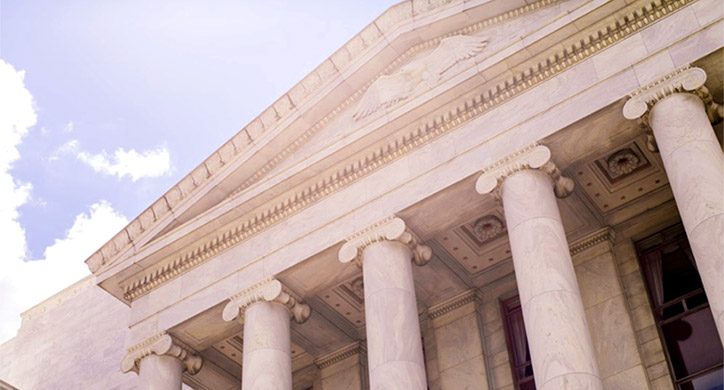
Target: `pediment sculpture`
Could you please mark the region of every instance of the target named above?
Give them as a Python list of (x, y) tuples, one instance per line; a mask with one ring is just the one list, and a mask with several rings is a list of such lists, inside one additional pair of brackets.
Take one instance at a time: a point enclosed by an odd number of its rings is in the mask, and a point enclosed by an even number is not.
[(354, 120), (358, 121), (382, 108), (387, 108), (414, 95), (416, 90), (422, 85), (431, 87), (439, 81), (445, 73), (458, 63), (474, 56), (481, 52), (487, 45), (488, 41), (486, 37), (462, 35), (456, 35), (442, 39), (436, 48), (428, 55), (413, 61), (403, 66), (393, 73), (388, 75), (382, 75), (371, 84), (360, 100), (353, 114)]

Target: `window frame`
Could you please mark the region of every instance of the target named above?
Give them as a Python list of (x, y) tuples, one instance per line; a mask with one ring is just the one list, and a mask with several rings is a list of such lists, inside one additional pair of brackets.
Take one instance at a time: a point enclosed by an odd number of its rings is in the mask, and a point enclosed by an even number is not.
[[(634, 246), (649, 305), (653, 315), (657, 331), (666, 360), (672, 382), (676, 390), (681, 390), (681, 386), (691, 382), (695, 378), (720, 369), (724, 366), (724, 361), (718, 364), (680, 378), (676, 378), (676, 372), (665, 337), (663, 326), (702, 310), (710, 310), (710, 305), (707, 296), (707, 302), (690, 309), (687, 306), (686, 300), (702, 293), (707, 294), (702, 287), (687, 293), (673, 300), (663, 303), (657, 307), (653, 297), (645, 269), (648, 265), (644, 260), (646, 256), (654, 252), (663, 251), (666, 247), (676, 244), (681, 247), (686, 246), (691, 248), (683, 224), (679, 223), (635, 241)], [(683, 305), (684, 311), (668, 318), (664, 319), (663, 310), (680, 303)]]

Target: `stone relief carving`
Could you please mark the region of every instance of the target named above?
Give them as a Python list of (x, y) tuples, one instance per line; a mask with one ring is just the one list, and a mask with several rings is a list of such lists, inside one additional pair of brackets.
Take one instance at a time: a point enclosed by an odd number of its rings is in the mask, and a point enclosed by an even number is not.
[(472, 225), (472, 232), (477, 240), (481, 242), (485, 242), (500, 235), (504, 230), (503, 222), (495, 216), (490, 215), (477, 219)]
[(196, 374), (201, 368), (203, 364), (203, 359), (187, 346), (174, 338), (166, 332), (162, 332), (151, 337), (138, 344), (135, 345), (128, 349), (128, 352), (122, 360), (121, 365), (122, 372), (126, 373), (132, 371), (138, 372), (141, 360), (146, 357), (153, 354), (158, 355), (166, 355), (175, 357), (183, 362), (185, 370), (192, 375)]
[[(602, 28), (590, 34), (579, 44), (575, 43), (556, 53), (552, 62), (549, 58), (540, 62), (527, 71), (514, 75), (488, 90), (463, 102), (462, 110), (455, 108), (431, 119), (419, 127), (405, 134), (387, 147), (348, 164), (326, 179), (321, 186), (316, 182), (303, 191), (270, 207), (264, 213), (254, 216), (220, 235), (182, 253), (169, 265), (163, 264), (133, 276), (129, 283), (121, 285), (126, 300), (130, 302), (185, 272), (305, 208), (387, 164), (471, 120), (547, 80), (674, 12), (696, 0), (663, 0), (658, 4), (653, 4), (653, 12), (635, 11), (631, 17), (618, 19), (614, 28)], [(114, 244), (110, 242), (103, 248), (115, 245), (120, 249), (116, 249), (111, 258), (103, 251), (98, 251), (86, 261), (94, 275), (110, 267), (120, 252), (127, 250), (130, 240), (125, 244)], [(252, 176), (256, 180), (269, 170), (276, 157)], [(535, 10), (553, 0), (546, 0), (523, 7), (528, 10)], [(486, 27), (500, 18), (495, 17), (481, 25)], [(506, 18), (518, 15), (520, 9), (514, 9)], [(300, 140), (311, 136), (311, 129)], [(718, 105), (716, 110), (723, 111), (724, 106)], [(129, 231), (128, 236), (137, 237)], [(282, 154), (290, 153), (285, 149)]]
[(360, 100), (353, 114), (353, 118), (357, 121), (375, 112), (381, 108), (387, 108), (400, 101), (407, 99), (415, 94), (416, 90), (421, 86), (431, 87), (438, 82), (444, 73), (458, 63), (474, 56), (482, 51), (486, 46), (488, 42), (487, 38), (477, 36), (457, 35), (440, 40), (439, 44), (429, 55), (406, 64), (392, 74), (381, 76), (371, 84)]
[(231, 321), (238, 318), (243, 319), (244, 312), (247, 307), (256, 302), (264, 301), (281, 303), (289, 309), (291, 315), (297, 323), (303, 323), (308, 319), (311, 313), (311, 309), (307, 304), (303, 303), (300, 297), (287, 288), (279, 281), (273, 277), (269, 277), (231, 297), (229, 302), (225, 307), (223, 311), (222, 316), (225, 321)]
[(625, 148), (616, 152), (607, 158), (607, 165), (610, 172), (616, 176), (621, 176), (626, 175), (634, 171), (639, 166), (641, 161), (634, 151), (629, 148)]

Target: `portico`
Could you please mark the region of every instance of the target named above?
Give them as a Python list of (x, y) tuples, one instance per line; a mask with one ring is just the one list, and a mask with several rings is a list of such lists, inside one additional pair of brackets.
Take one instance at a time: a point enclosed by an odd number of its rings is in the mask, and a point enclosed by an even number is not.
[[(721, 6), (715, 1), (510, 1), (498, 0), (437, 5), (406, 2), (388, 11), (274, 103), (86, 261), (100, 287), (130, 307), (122, 371), (138, 373), (138, 384), (155, 389), (269, 389), (291, 390), (382, 389), (675, 389), (715, 375), (723, 368), (718, 362), (682, 373), (672, 347), (687, 355), (688, 341), (712, 328), (724, 335), (724, 250), (724, 159), (721, 148), (723, 23)], [(665, 286), (673, 271), (692, 279), (685, 292)], [(682, 321), (691, 325), (688, 337), (670, 329)]]

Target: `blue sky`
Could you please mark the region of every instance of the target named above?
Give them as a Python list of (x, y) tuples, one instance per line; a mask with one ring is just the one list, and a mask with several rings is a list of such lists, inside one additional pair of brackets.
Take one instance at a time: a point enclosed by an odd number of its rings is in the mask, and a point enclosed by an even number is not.
[(0, 233), (11, 247), (0, 261), (0, 343), (13, 336), (19, 324), (19, 313), (86, 275), (85, 258), (253, 118), (396, 1), (347, 0), (343, 1), (128, 1), (0, 0)]

